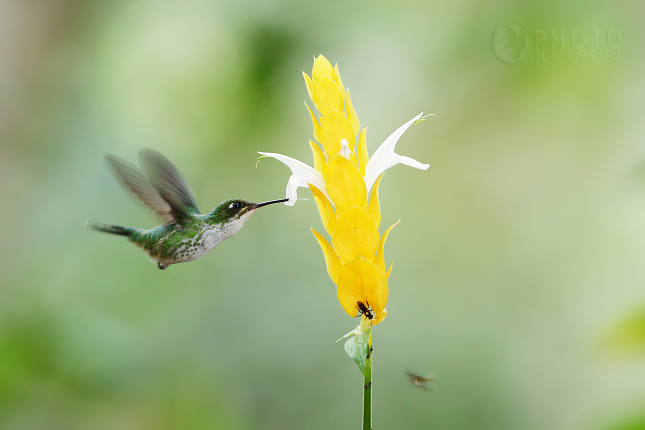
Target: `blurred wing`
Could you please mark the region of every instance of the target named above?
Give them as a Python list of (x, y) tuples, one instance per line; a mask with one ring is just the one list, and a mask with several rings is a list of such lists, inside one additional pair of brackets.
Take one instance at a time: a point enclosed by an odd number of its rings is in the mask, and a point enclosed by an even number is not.
[(176, 168), (168, 159), (158, 152), (151, 149), (144, 149), (139, 152), (139, 160), (142, 168), (146, 175), (150, 178), (152, 183), (156, 188), (159, 194), (167, 203), (171, 207), (173, 216), (178, 222), (185, 218), (190, 214), (199, 214), (199, 210), (193, 194)]
[(144, 173), (139, 168), (124, 160), (108, 153), (106, 157), (115, 170), (117, 178), (128, 188), (133, 192), (148, 206), (160, 215), (164, 223), (172, 222), (174, 219), (171, 206), (162, 197), (155, 187)]
[(425, 389), (430, 390), (428, 383), (434, 379), (431, 374), (427, 377), (423, 377), (407, 371), (405, 372), (408, 377), (409, 381), (411, 385)]

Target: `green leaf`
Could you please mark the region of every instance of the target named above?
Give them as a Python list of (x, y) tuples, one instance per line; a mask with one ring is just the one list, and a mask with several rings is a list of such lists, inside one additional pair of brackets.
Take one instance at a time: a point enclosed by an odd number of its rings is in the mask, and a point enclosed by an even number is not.
[(348, 339), (344, 346), (347, 353), (357, 364), (364, 376), (366, 372), (366, 358), (368, 353), (369, 347), (369, 332), (362, 332), (355, 336)]

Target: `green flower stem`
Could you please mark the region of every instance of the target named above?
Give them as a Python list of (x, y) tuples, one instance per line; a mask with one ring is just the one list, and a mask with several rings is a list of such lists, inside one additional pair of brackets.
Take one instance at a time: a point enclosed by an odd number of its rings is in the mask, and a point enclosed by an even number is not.
[(372, 358), (371, 335), (370, 337), (369, 347), (365, 362), (365, 371), (363, 405), (363, 430), (371, 430), (372, 428), (371, 406), (372, 394), (372, 375), (371, 377), (372, 369)]

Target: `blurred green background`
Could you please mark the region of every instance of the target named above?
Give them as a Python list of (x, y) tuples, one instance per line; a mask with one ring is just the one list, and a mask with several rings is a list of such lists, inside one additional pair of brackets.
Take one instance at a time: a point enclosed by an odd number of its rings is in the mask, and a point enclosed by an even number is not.
[[(280, 152), (310, 163), (311, 122), (303, 103), (308, 97), (300, 71), (310, 72), (314, 55), (323, 54), (339, 67), (363, 126), (368, 126), (369, 153), (396, 128), (422, 111), (437, 114), (405, 133), (396, 150), (432, 166), (425, 172), (399, 166), (388, 171), (380, 188), (384, 226), (402, 221), (389, 237), (385, 261), (395, 259), (387, 318), (374, 332), (374, 422), (377, 429), (645, 429), (645, 264), (645, 74), (643, 4), (631, 1), (387, 2), (72, 0), (0, 0), (0, 202), (2, 257), (0, 261), (0, 429), (349, 429), (361, 426), (362, 376), (336, 339), (356, 326), (339, 305), (311, 227), (322, 229), (313, 201), (263, 208), (239, 233), (198, 261), (158, 271), (137, 248), (120, 239), (86, 230), (85, 219), (149, 228), (158, 220), (115, 182), (103, 158), (106, 152), (134, 161), (140, 147), (155, 147), (175, 163), (193, 189), (203, 212), (233, 196), (255, 201), (282, 198), (290, 171), (275, 160), (263, 160), (256, 169), (256, 151)], [(509, 25), (525, 30), (528, 55), (515, 63), (507, 47)], [(408, 385), (404, 371), (436, 374), (432, 393)]]

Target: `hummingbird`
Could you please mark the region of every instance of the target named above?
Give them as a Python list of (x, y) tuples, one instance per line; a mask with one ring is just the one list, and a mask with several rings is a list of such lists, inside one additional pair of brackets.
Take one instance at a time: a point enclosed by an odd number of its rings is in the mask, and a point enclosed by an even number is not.
[(252, 203), (239, 199), (232, 199), (224, 201), (208, 214), (201, 215), (193, 194), (175, 166), (165, 157), (153, 149), (144, 149), (139, 152), (139, 161), (141, 169), (119, 157), (109, 154), (106, 157), (116, 173), (117, 178), (141, 200), (161, 217), (163, 224), (148, 230), (86, 221), (86, 225), (95, 230), (108, 233), (125, 236), (136, 245), (141, 247), (150, 259), (162, 270), (171, 265), (195, 260), (201, 257), (224, 240), (230, 238), (240, 230), (254, 212), (261, 207), (276, 203), (287, 202), (288, 198), (258, 203)]

